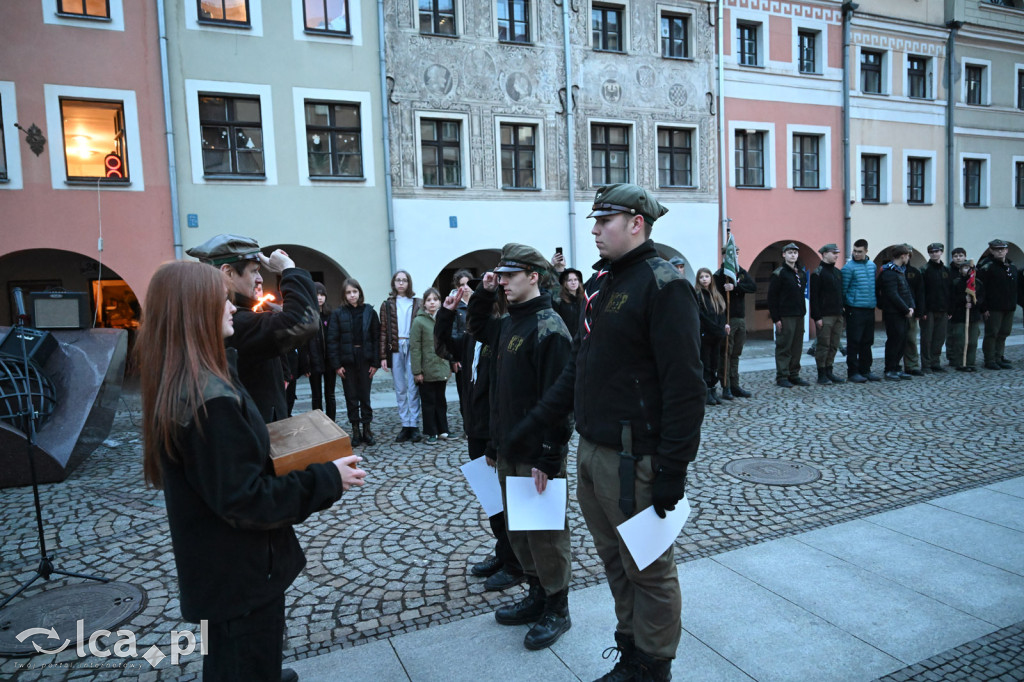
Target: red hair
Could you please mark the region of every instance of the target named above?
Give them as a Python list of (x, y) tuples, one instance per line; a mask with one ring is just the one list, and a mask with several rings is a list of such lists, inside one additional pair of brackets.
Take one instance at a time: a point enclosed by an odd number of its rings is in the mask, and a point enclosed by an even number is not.
[(178, 439), (181, 425), (197, 417), (206, 384), (212, 376), (231, 384), (223, 339), (223, 320), (227, 291), (225, 275), (213, 266), (197, 262), (175, 261), (160, 266), (149, 283), (145, 308), (135, 349), (137, 365), (140, 369), (143, 431), (144, 476), (147, 483), (159, 488), (162, 484), (161, 454), (165, 453), (172, 459), (177, 459)]

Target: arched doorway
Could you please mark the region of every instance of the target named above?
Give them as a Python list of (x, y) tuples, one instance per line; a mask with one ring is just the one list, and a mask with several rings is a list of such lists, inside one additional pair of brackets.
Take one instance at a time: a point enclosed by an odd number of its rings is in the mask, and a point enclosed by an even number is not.
[(452, 279), (456, 271), (463, 269), (470, 271), (475, 278), (492, 269), (497, 265), (501, 253), (500, 249), (482, 249), (461, 255), (451, 261), (441, 269), (431, 284), (445, 295), (451, 288)]
[[(309, 271), (314, 281), (323, 283), (328, 292), (327, 303), (331, 308), (341, 304), (343, 299), (342, 292), (343, 283), (348, 277), (348, 272), (331, 258), (316, 250), (306, 246), (291, 244), (276, 244), (262, 248), (263, 253), (268, 254), (277, 249), (283, 249), (295, 262), (297, 267)], [(279, 288), (279, 277), (274, 277), (273, 288), (276, 292)], [(265, 283), (265, 291), (269, 288)]]
[[(928, 260), (927, 256), (908, 244), (911, 249), (911, 258), (908, 264), (918, 269), (922, 268), (927, 264)], [(873, 259), (878, 268), (892, 260), (889, 255), (891, 249), (900, 244), (891, 244), (880, 251)]]
[[(805, 298), (807, 294), (807, 277), (821, 262), (820, 255), (808, 245), (799, 241), (790, 239), (781, 239), (761, 250), (752, 262), (748, 271), (757, 288), (755, 295), (746, 297), (746, 314), (748, 334), (754, 338), (769, 339), (773, 338), (773, 327), (768, 308), (768, 294), (769, 282), (772, 272), (783, 264), (782, 248), (789, 243), (796, 243), (799, 248), (798, 267), (802, 268), (805, 274)], [(805, 330), (805, 337), (809, 334)]]

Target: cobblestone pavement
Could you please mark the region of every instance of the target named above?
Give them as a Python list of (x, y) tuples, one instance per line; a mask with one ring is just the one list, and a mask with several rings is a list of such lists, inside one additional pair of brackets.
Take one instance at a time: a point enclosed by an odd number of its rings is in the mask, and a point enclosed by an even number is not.
[(975, 682), (982, 680), (1001, 682), (1018, 682), (1024, 679), (1024, 623), (1017, 623), (974, 641), (952, 649), (930, 659), (879, 678), (878, 682), (909, 682), (921, 680), (931, 682)]
[[(772, 370), (746, 374), (743, 382), (756, 396), (708, 409), (701, 450), (687, 486), (694, 514), (676, 545), (679, 563), (1024, 475), (1024, 409), (1024, 346), (1011, 346), (1006, 353), (1017, 369), (936, 375), (904, 382), (781, 389), (774, 387)], [(297, 528), (308, 558), (307, 568), (287, 593), (288, 627), (285, 654), (290, 661), (493, 610), (511, 595), (484, 592), (481, 580), (467, 576), (467, 564), (487, 557), (492, 544), (484, 518), (457, 468), (466, 460), (464, 439), (412, 445), (391, 443), (399, 424), (394, 408), (377, 411), (378, 446), (359, 449), (369, 474), (367, 487), (346, 493), (339, 504)], [(138, 395), (128, 390), (108, 440), (65, 482), (41, 487), (48, 544), (62, 570), (97, 573), (141, 586), (149, 595), (145, 609), (121, 627), (135, 631), (141, 652), (154, 643), (168, 649), (171, 630), (198, 629), (180, 621), (173, 559), (161, 491), (147, 490), (142, 482)], [(123, 670), (82, 669), (72, 650), (56, 655), (0, 660), (0, 678), (37, 679), (197, 679), (202, 663), (196, 653), (174, 668), (166, 660), (154, 671), (142, 660)], [(39, 559), (30, 488), (0, 490), (0, 593), (8, 594), (30, 576)], [(730, 460), (748, 457), (780, 458), (813, 466), (823, 473), (814, 483), (789, 487), (758, 485), (735, 478), (723, 470)], [(994, 679), (1007, 661), (1020, 664), (1020, 627), (1015, 633), (975, 642), (970, 665), (976, 679)], [(575, 501), (570, 493), (574, 589), (603, 582), (603, 573)], [(904, 679), (927, 679), (945, 664), (937, 659), (919, 673), (913, 667)], [(453, 432), (460, 429), (456, 405), (448, 405)], [(575, 477), (574, 452), (570, 454), (570, 479)], [(25, 597), (46, 588), (34, 585)]]

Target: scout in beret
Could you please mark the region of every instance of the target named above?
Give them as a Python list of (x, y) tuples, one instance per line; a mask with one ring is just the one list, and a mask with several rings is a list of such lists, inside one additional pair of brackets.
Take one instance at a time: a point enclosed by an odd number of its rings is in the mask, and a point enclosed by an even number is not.
[(946, 371), (941, 362), (941, 351), (948, 333), (949, 306), (953, 280), (959, 273), (948, 268), (943, 261), (944, 244), (936, 242), (927, 247), (929, 260), (921, 270), (923, 301), (918, 301), (919, 305), (924, 310), (919, 322), (920, 336), (920, 360), (922, 372), (942, 373)]
[(829, 243), (819, 248), (819, 254), (832, 253), (840, 254), (840, 250), (837, 245), (833, 243)]
[(994, 370), (1011, 369), (1013, 365), (1005, 356), (1005, 343), (1012, 330), (1012, 321), (1018, 302), (1020, 286), (1020, 273), (1016, 265), (1007, 257), (1009, 244), (1005, 241), (997, 238), (989, 241), (989, 253), (978, 261), (977, 278), (984, 283), (986, 294), (984, 333), (982, 344), (985, 368)]
[(596, 193), (591, 213), (586, 218), (598, 218), (622, 213), (632, 216), (640, 216), (644, 218), (645, 237), (649, 238), (651, 233), (651, 227), (656, 220), (667, 213), (668, 209), (662, 205), (642, 187), (629, 183), (618, 183), (599, 188)]
[(941, 253), (944, 251), (944, 244), (936, 242), (928, 245), (927, 250), (928, 253), (938, 252)]

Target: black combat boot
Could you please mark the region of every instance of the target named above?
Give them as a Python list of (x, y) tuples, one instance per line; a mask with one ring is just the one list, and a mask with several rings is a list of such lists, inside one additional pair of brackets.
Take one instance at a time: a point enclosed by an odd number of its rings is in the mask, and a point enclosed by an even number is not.
[(671, 671), (672, 659), (655, 657), (648, 654), (639, 649), (635, 649), (635, 664), (637, 671), (633, 679), (637, 682), (670, 682), (671, 678)]
[(495, 613), (496, 622), (503, 625), (520, 625), (533, 623), (540, 619), (545, 610), (545, 594), (536, 576), (527, 576), (529, 590), (523, 599), (511, 605), (500, 607)]
[(719, 405), (720, 403), (717, 397), (715, 392), (715, 388), (709, 386), (706, 393), (706, 405)]
[(546, 648), (554, 644), (572, 625), (568, 609), (568, 587), (559, 592), (546, 596), (544, 611), (539, 621), (532, 626), (524, 638), (524, 646), (530, 650), (537, 650)]
[(817, 368), (817, 384), (822, 385), (831, 385), (831, 381), (825, 374), (825, 368)]
[(721, 399), (724, 400), (733, 400), (734, 398), (732, 391), (730, 386), (722, 386)]
[(350, 438), (350, 442), (352, 447), (356, 447), (362, 444), (363, 440), (361, 433), (360, 426), (358, 422), (352, 423)]
[(739, 398), (749, 398), (753, 395), (751, 393), (745, 390), (737, 383), (731, 386), (731, 392), (734, 397)]
[(631, 682), (636, 679), (637, 671), (635, 667), (635, 643), (633, 638), (615, 631), (616, 646), (610, 647), (603, 652), (602, 657), (606, 659), (617, 654), (618, 660), (611, 671), (597, 680), (595, 682)]
[(803, 379), (798, 375), (794, 375), (789, 377), (790, 383), (794, 386), (810, 386), (809, 382)]
[(825, 367), (825, 376), (834, 384), (840, 384), (845, 383), (845, 380), (835, 375), (832, 366)]
[(421, 442), (423, 438), (419, 428), (415, 427), (410, 427), (410, 432), (409, 441), (416, 443)]
[(363, 424), (363, 431), (362, 435), (363, 441), (366, 445), (371, 446), (375, 445), (375, 439), (371, 430), (371, 422), (368, 421)]

